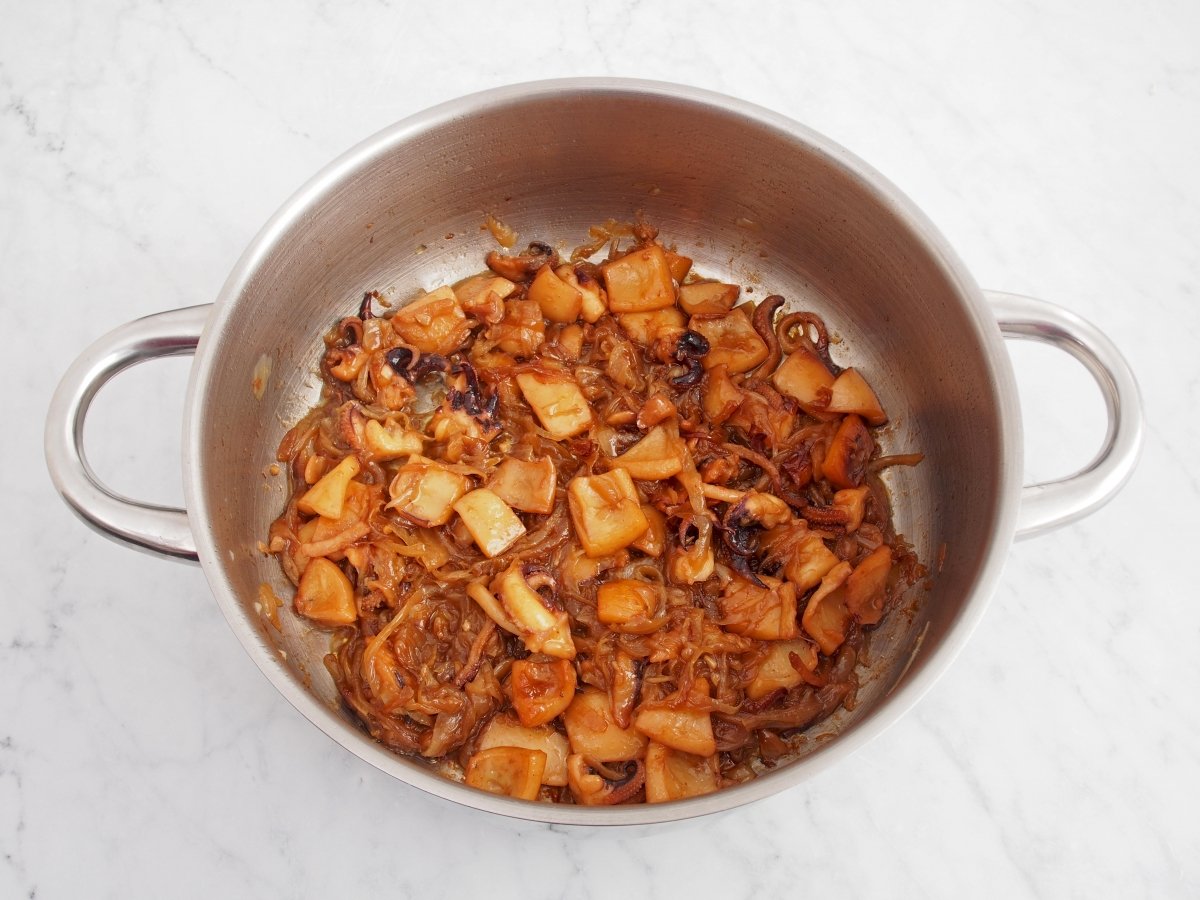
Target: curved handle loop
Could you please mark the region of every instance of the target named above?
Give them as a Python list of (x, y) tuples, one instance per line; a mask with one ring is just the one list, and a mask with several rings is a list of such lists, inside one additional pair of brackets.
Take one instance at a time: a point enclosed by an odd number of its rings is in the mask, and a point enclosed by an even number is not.
[(1138, 385), (1130, 367), (1115, 345), (1095, 326), (1071, 312), (1047, 302), (1012, 294), (984, 291), (995, 313), (1002, 333), (1006, 338), (1035, 340), (1067, 352), (1081, 362), (1094, 377), (1104, 397), (1108, 418), (1107, 432), (1102, 447), (1092, 461), (1079, 471), (1062, 479), (1023, 486), (1016, 535), (1020, 539), (1040, 534), (1087, 516), (1112, 499), (1126, 483), (1135, 468), (1143, 440), (1143, 410)]
[(98, 390), (117, 373), (136, 364), (163, 357), (194, 353), (211, 309), (211, 304), (163, 312), (128, 322), (98, 339), (75, 360), (61, 379), (50, 404), (45, 427), (45, 459), (55, 487), (75, 513), (89, 525), (111, 539), (172, 558), (196, 561), (197, 553), (185, 510), (133, 501), (114, 492), (100, 482), (85, 459), (83, 444), (84, 423), (91, 403)]

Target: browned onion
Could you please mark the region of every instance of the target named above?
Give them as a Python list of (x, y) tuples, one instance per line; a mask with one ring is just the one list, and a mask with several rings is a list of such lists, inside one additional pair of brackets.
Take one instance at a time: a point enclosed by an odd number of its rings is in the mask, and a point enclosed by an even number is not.
[[(325, 341), (323, 401), (285, 434), (276, 454), (291, 476), (291, 496), (266, 538), (288, 579), (299, 585), (313, 557), (331, 561), (354, 593), (353, 621), (335, 628), (325, 663), (344, 702), (374, 738), (397, 752), (468, 766), (497, 713), (514, 716), (513, 687), (521, 659), (541, 657), (502, 596), (489, 613), (466, 590), (499, 591), (502, 573), (517, 570), (548, 611), (567, 616), (577, 690), (608, 691), (613, 719), (622, 728), (639, 728), (639, 712), (658, 710), (709, 717), (724, 785), (745, 779), (792, 754), (801, 731), (856, 698), (856, 668), (868, 631), (850, 621), (842, 645), (810, 669), (792, 652), (785, 686), (751, 694), (750, 687), (766, 671), (774, 640), (737, 631), (726, 604), (741, 586), (786, 581), (788, 566), (812, 537), (855, 567), (878, 546), (890, 546), (895, 562), (886, 587), (889, 607), (926, 572), (891, 525), (890, 501), (878, 473), (888, 466), (917, 464), (920, 454), (880, 456), (866, 464), (863, 482), (869, 490), (863, 523), (851, 534), (821, 468), (842, 418), (812, 419), (769, 381), (786, 353), (809, 348), (836, 374), (825, 323), (810, 311), (775, 318), (785, 299), (773, 293), (754, 307), (750, 322), (768, 348), (767, 359), (735, 381), (743, 401), (735, 413), (717, 422), (706, 413), (710, 340), (694, 331), (680, 357), (677, 317), (668, 336), (639, 343), (636, 318), (603, 314), (595, 322), (539, 323), (529, 284), (559, 257), (549, 245), (534, 242), (524, 254), (489, 254), (488, 267), (515, 284), (502, 307), (519, 311), (503, 321), (468, 319), (469, 334), (458, 346), (435, 346), (406, 331), (406, 341), (392, 327), (393, 312), (377, 315), (367, 296), (356, 315), (337, 320)], [(434, 528), (402, 508), (411, 495), (390, 498), (387, 488), (410, 457), (377, 452), (372, 441), (387, 429), (421, 432), (421, 456), (474, 490), (493, 484), (505, 459), (553, 462), (555, 478), (549, 512), (515, 512), (525, 532), (491, 558), (482, 554), (459, 513)], [(634, 479), (638, 502), (659, 530), (595, 560), (583, 554), (567, 495), (572, 479), (606, 473), (654, 430), (665, 434), (679, 465), (675, 475)], [(522, 375), (553, 379), (569, 372), (590, 408), (593, 424), (580, 434), (559, 440), (531, 409), (516, 381)], [(301, 502), (316, 481), (352, 455), (360, 462), (352, 483), (380, 501), (370, 509), (346, 506), (340, 518), (315, 515)], [(603, 286), (604, 268), (586, 259), (608, 244), (610, 261), (618, 259), (617, 238), (633, 238), (635, 251), (656, 247), (655, 228), (608, 223), (571, 257), (574, 271)], [(600, 605), (600, 586), (620, 581), (653, 586), (658, 601), (625, 632)], [(646, 763), (585, 763), (606, 782), (597, 803), (638, 802), (644, 794)], [(740, 521), (733, 536), (729, 511), (750, 488), (785, 500), (794, 516), (770, 534), (758, 521)], [(543, 798), (575, 803), (568, 788), (542, 787)], [(739, 461), (757, 468), (762, 476), (738, 477)], [(807, 600), (798, 596), (795, 635)]]

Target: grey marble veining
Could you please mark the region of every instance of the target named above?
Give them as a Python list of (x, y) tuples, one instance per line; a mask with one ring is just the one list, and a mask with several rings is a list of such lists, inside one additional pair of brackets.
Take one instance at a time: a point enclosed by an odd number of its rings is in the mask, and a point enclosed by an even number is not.
[[(1191, 569), (1200, 532), (1200, 419), (1200, 7), (1188, 2), (941, 4), (763, 3), (461, 4), (84, 2), (0, 3), (0, 301), (6, 336), (5, 440), (0, 443), (0, 897), (357, 896), (575, 898), (650, 896), (1193, 897), (1200, 893), (1200, 598)], [(103, 332), (138, 315), (212, 300), (244, 245), (282, 200), (324, 162), (380, 127), (434, 103), (495, 84), (580, 74), (630, 75), (690, 83), (740, 96), (801, 120), (860, 154), (910, 195), (944, 232), (983, 286), (1043, 296), (1088, 317), (1118, 341), (1141, 380), (1149, 425), (1143, 463), (1120, 498), (1082, 523), (1013, 547), (1002, 585), (975, 636), (943, 680), (904, 720), (848, 761), (799, 788), (721, 816), (661, 829), (586, 834), (486, 817), (425, 796), (352, 759), (284, 703), (244, 655), (212, 601), (200, 570), (128, 552), (87, 531), (55, 497), (41, 459), (41, 425), (52, 387), (75, 353)], [(94, 467), (119, 490), (157, 501), (179, 502), (178, 435), (186, 362), (135, 370), (100, 394), (87, 436)], [(1032, 477), (1051, 478), (1086, 460), (1103, 427), (1094, 387), (1070, 364), (1015, 348)]]

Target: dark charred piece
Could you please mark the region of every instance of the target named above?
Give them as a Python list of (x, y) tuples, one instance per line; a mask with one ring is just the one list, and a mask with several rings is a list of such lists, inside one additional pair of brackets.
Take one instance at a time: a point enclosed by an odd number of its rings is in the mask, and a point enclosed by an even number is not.
[(684, 366), (684, 371), (670, 378), (670, 383), (677, 387), (690, 387), (699, 383), (705, 373), (701, 360), (710, 350), (709, 341), (702, 335), (693, 331), (686, 331), (678, 340), (673, 354), (675, 361)]
[(621, 763), (600, 763), (580, 757), (571, 757), (568, 765), (572, 768), (571, 777), (581, 786), (582, 800), (586, 805), (616, 805), (630, 800), (641, 791), (645, 783), (645, 764), (639, 759)]
[(761, 588), (766, 586), (752, 566), (756, 561), (750, 556), (742, 555), (732, 552), (729, 556), (729, 563), (732, 568), (756, 586)]
[(462, 389), (451, 388), (447, 393), (447, 397), (452, 409), (465, 411), (469, 416), (482, 416), (486, 408), (477, 374), (473, 366), (464, 360), (453, 365), (451, 371), (456, 374), (460, 374), (466, 386)]
[(722, 540), (731, 553), (741, 557), (749, 557), (758, 551), (760, 544), (758, 529), (748, 526), (740, 527), (725, 527), (721, 529)]
[(702, 379), (705, 371), (702, 364), (699, 359), (693, 358), (689, 358), (684, 361), (686, 369), (683, 373), (673, 376), (670, 380), (671, 384), (678, 387), (691, 387), (699, 383)]
[(720, 525), (723, 542), (730, 552), (739, 557), (748, 558), (759, 550), (761, 528), (747, 508), (745, 500), (728, 505)]
[(559, 261), (557, 252), (547, 244), (535, 241), (530, 243), (526, 251), (520, 255), (507, 256), (497, 251), (490, 252), (486, 258), (486, 264), (493, 272), (513, 281), (527, 281), (545, 265), (556, 267)]
[(449, 363), (447, 359), (439, 354), (423, 354), (411, 365), (410, 372), (412, 381), (416, 382), (424, 379), (431, 375), (439, 373), (445, 373), (449, 367)]
[(709, 341), (702, 334), (688, 330), (679, 338), (675, 354), (676, 360), (682, 362), (688, 359), (699, 359), (711, 351)]
[(408, 378), (412, 377), (409, 371), (413, 361), (414, 355), (412, 350), (406, 347), (394, 347), (387, 352), (386, 359), (387, 363), (395, 372), (403, 377)]
[(374, 318), (372, 303), (374, 299), (380, 297), (376, 291), (365, 292), (361, 302), (358, 317), (364, 321)]
[(689, 518), (682, 518), (679, 523), (677, 529), (678, 542), (681, 548), (686, 551), (693, 547), (700, 536), (700, 528)]
[(338, 342), (342, 348), (355, 346), (361, 344), (363, 336), (363, 324), (361, 318), (350, 316), (341, 320), (337, 330)]

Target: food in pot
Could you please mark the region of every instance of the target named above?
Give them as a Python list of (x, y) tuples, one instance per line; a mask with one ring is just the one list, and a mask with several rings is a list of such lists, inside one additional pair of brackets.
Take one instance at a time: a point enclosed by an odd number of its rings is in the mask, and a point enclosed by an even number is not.
[(868, 635), (924, 571), (893, 525), (881, 467), (918, 462), (918, 455), (881, 457), (876, 432), (888, 417), (864, 373), (835, 363), (825, 323), (809, 311), (781, 314), (782, 296), (746, 303), (740, 287), (695, 275), (689, 258), (642, 223), (607, 242), (581, 248), (569, 259), (539, 241), (521, 253), (492, 252), (484, 273), (426, 294), (385, 315), (373, 293), (325, 337), (322, 402), (289, 432), (278, 449), (294, 490), (266, 545), (295, 587), (294, 611), (332, 634), (326, 663), (347, 706), (374, 738), (398, 752), (430, 760), (443, 774), (478, 788), (523, 799), (591, 805), (670, 801), (705, 794), (755, 777), (799, 750), (809, 728), (855, 698), (858, 664)]

